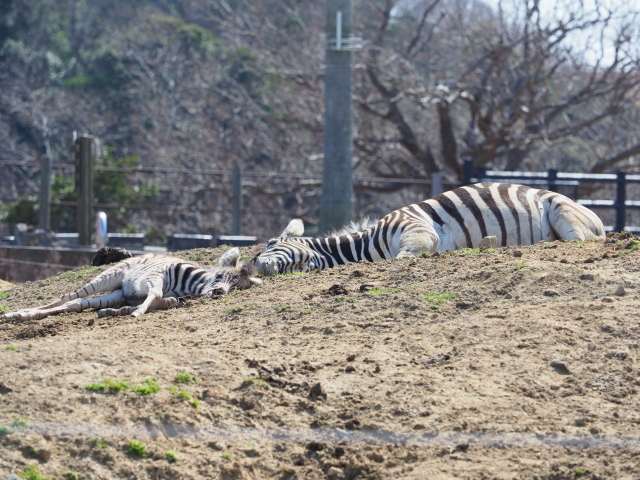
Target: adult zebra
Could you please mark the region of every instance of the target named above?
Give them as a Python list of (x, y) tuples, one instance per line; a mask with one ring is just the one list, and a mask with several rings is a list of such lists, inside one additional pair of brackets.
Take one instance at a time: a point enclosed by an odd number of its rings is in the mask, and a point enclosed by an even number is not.
[(539, 241), (605, 239), (603, 223), (592, 211), (557, 193), (516, 184), (482, 183), (458, 188), (424, 201), (401, 208), (388, 214), (372, 227), (353, 233), (322, 238), (297, 238), (305, 230), (300, 220), (293, 220), (280, 237), (270, 240), (254, 259), (258, 273), (265, 275), (322, 269), (363, 260), (374, 261), (391, 258), (417, 255), (421, 253), (477, 247), (486, 236), (495, 236), (499, 245), (531, 245)]

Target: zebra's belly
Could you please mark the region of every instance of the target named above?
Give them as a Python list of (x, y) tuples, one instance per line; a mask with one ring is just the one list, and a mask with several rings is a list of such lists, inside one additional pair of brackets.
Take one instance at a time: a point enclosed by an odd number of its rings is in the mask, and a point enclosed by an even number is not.
[[(488, 225), (486, 229), (486, 236), (495, 236), (497, 239), (497, 246), (531, 245), (543, 241), (552, 241), (557, 238), (547, 223), (526, 223), (519, 228), (515, 228), (504, 231), (497, 227), (492, 227)], [(436, 229), (439, 236), (438, 251), (455, 250), (465, 248), (476, 248), (484, 237), (483, 233), (472, 225), (468, 226), (466, 232), (461, 228), (456, 225), (451, 228), (442, 228)]]

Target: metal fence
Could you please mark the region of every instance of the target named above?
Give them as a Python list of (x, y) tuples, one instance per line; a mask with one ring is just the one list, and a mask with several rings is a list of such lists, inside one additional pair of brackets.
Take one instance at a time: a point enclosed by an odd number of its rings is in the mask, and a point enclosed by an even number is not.
[[(167, 237), (173, 234), (235, 235), (242, 234), (256, 236), (262, 241), (280, 233), (291, 218), (302, 218), (307, 226), (307, 233), (312, 235), (316, 233), (318, 207), (321, 189), (322, 176), (297, 173), (243, 171), (239, 168), (226, 170), (171, 168), (124, 168), (94, 167), (95, 175), (114, 170), (130, 173), (132, 182), (155, 178), (158, 185), (163, 185), (160, 199), (152, 205), (128, 205), (92, 204), (93, 211), (104, 210), (108, 213), (125, 208), (132, 224), (140, 226), (140, 232), (147, 232), (150, 218)], [(479, 168), (474, 171), (472, 161), (464, 164), (464, 184), (485, 181), (521, 183), (557, 191), (596, 211), (602, 218), (607, 230), (640, 232), (640, 175), (631, 175), (621, 172), (614, 174), (585, 174), (560, 172), (552, 169), (545, 172), (504, 172)], [(443, 182), (441, 174), (436, 174), (430, 179), (369, 177), (354, 175), (355, 211), (358, 216), (380, 217), (396, 209), (459, 186), (458, 182)], [(190, 199), (185, 192), (180, 204), (176, 200), (174, 185), (192, 185), (199, 181), (199, 190)], [(69, 176), (74, 175), (74, 166), (70, 164), (53, 164), (52, 169)], [(2, 162), (2, 166), (39, 169), (40, 163), (22, 163)], [(69, 208), (77, 208), (77, 202), (63, 202)], [(11, 235), (5, 224), (2, 235)], [(161, 245), (151, 240), (151, 244)]]
[[(640, 201), (627, 199), (631, 193), (638, 195), (640, 191), (640, 175), (630, 175), (623, 171), (619, 171), (614, 174), (570, 173), (560, 172), (556, 169), (550, 169), (545, 172), (509, 172), (489, 170), (483, 167), (474, 169), (472, 160), (466, 160), (464, 166), (464, 184), (492, 181), (511, 183), (520, 183), (532, 186), (545, 187), (549, 190), (564, 194), (581, 204), (592, 209), (604, 210), (614, 214), (613, 218), (609, 215), (605, 215), (605, 219), (612, 220), (612, 225), (605, 225), (606, 230), (619, 232), (624, 230), (636, 233), (640, 232), (640, 226), (632, 225), (630, 221), (637, 222), (640, 211)], [(607, 199), (578, 198), (582, 196), (593, 196), (595, 195), (607, 196)]]

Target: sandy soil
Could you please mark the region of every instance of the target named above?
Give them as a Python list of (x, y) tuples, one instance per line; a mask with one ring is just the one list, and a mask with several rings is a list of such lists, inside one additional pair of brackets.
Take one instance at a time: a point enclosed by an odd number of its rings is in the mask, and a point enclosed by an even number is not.
[[(187, 300), (171, 311), (150, 313), (141, 318), (97, 319), (96, 313), (66, 314), (31, 322), (0, 322), (0, 474), (33, 472), (56, 479), (260, 479), (264, 478), (431, 479), (640, 479), (640, 337), (640, 242), (625, 234), (600, 243), (549, 243), (484, 252), (464, 251), (409, 259), (350, 265), (322, 272), (267, 278), (261, 287), (212, 300)], [(0, 305), (9, 311), (39, 304), (84, 284), (103, 268), (86, 268), (15, 287), (1, 294)], [(220, 256), (221, 250), (191, 250), (179, 255), (209, 266)], [(129, 388), (96, 390), (107, 380), (126, 383)]]

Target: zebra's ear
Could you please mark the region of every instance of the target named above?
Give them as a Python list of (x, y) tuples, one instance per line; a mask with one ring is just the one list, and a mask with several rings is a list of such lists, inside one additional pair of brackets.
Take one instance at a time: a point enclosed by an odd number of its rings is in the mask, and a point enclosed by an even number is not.
[(223, 254), (219, 260), (219, 265), (223, 267), (236, 267), (240, 256), (240, 251), (238, 247), (235, 247), (228, 250)]
[(286, 228), (281, 235), (281, 237), (293, 237), (302, 236), (304, 233), (304, 225), (301, 219), (294, 219), (289, 222)]

